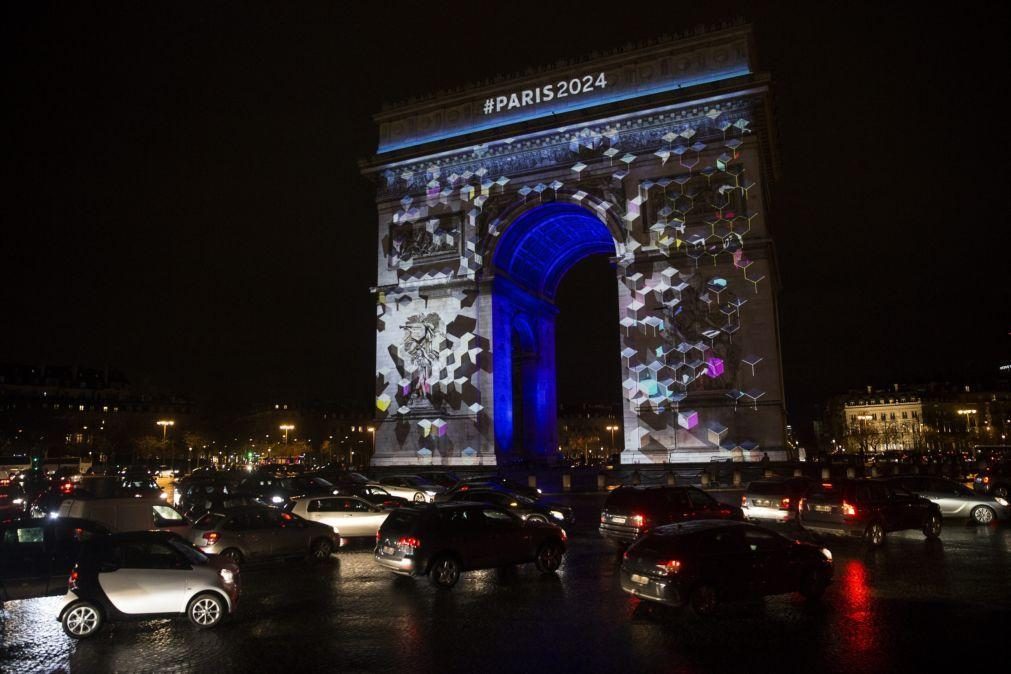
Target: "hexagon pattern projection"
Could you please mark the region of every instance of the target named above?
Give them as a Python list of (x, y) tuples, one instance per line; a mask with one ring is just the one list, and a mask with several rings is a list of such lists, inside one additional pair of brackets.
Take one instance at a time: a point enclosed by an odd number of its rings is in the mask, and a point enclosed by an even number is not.
[[(489, 282), (497, 273), (490, 263), (496, 244), (519, 212), (555, 201), (578, 205), (606, 225), (614, 238), (621, 341), (622, 390), (625, 403), (625, 461), (654, 462), (757, 452), (765, 444), (781, 444), (778, 340), (774, 333), (774, 305), (766, 278), (771, 270), (757, 179), (762, 160), (749, 118), (756, 102), (744, 95), (714, 105), (678, 108), (491, 143), (421, 159), (382, 172), (379, 189), (381, 244), (377, 320), (376, 415), (384, 430), (378, 462), (406, 463), (410, 460), (494, 464), (490, 300)], [(776, 411), (775, 418), (755, 422), (765, 408)]]

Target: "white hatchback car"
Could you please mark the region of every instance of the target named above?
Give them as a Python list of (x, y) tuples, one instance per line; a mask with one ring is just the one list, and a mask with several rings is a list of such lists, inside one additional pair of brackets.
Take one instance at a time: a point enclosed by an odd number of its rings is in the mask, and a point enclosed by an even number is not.
[(327, 496), (323, 497), (301, 497), (286, 509), (305, 519), (322, 523), (330, 526), (343, 538), (374, 536), (390, 512), (370, 503), (362, 498), (351, 496)]
[(434, 502), (436, 495), (446, 491), (444, 487), (430, 482), (419, 476), (413, 475), (396, 475), (380, 478), (379, 485), (391, 494), (400, 497), (419, 503)]
[(98, 632), (105, 622), (186, 615), (197, 628), (213, 628), (236, 609), (240, 591), (239, 568), (226, 559), (204, 554), (177, 535), (169, 532), (149, 531), (96, 536), (82, 546), (79, 560), (68, 580), (68, 590), (58, 616), (65, 632), (72, 638), (87, 638)]

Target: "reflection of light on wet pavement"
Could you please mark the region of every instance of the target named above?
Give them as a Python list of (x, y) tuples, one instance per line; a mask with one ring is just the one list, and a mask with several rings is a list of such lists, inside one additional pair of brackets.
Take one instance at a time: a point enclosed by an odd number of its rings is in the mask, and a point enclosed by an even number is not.
[(852, 650), (862, 654), (877, 647), (877, 643), (872, 606), (871, 590), (868, 584), (866, 565), (860, 560), (852, 560), (845, 563), (840, 579), (841, 591), (839, 595), (845, 615), (845, 621), (840, 627), (848, 639)]
[[(65, 668), (74, 649), (74, 642), (64, 634), (56, 618), (63, 601), (62, 596), (6, 602), (1, 613), (3, 646), (0, 650), (0, 663), (17, 665), (12, 671), (53, 671)], [(7, 671), (5, 667), (0, 666), (0, 670)]]

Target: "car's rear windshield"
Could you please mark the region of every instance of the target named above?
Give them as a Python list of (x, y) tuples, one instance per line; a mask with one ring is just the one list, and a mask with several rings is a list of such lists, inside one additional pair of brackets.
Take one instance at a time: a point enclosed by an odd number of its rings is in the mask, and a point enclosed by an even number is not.
[(659, 489), (637, 490), (639, 489), (618, 489), (610, 494), (607, 499), (605, 504), (605, 508), (610, 509), (624, 509), (664, 503), (664, 492)]
[(644, 555), (655, 556), (661, 556), (668, 555), (683, 548), (683, 537), (667, 536), (652, 534), (644, 537), (634, 544), (634, 552)]
[(840, 484), (834, 484), (826, 483), (824, 484), (817, 484), (813, 485), (808, 492), (807, 498), (815, 500), (841, 500), (844, 495), (844, 485)]
[(399, 531), (407, 531), (412, 529), (418, 520), (418, 513), (405, 510), (394, 510), (386, 519), (381, 527), (384, 529)]
[(211, 530), (217, 528), (226, 518), (226, 516), (222, 514), (206, 513), (196, 521), (192, 526), (195, 529), (203, 531)]
[(784, 482), (761, 481), (757, 481), (749, 484), (747, 492), (751, 494), (769, 495), (782, 494), (787, 492), (787, 486)]

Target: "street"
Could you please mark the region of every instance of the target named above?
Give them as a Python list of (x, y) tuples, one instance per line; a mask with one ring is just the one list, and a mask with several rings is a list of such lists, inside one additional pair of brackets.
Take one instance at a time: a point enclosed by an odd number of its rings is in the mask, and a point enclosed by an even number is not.
[(396, 578), (373, 563), (369, 538), (353, 543), (321, 566), (295, 561), (243, 568), (243, 592), (238, 614), (218, 629), (198, 632), (184, 618), (109, 625), (93, 639), (76, 643), (65, 636), (55, 618), (60, 597), (7, 603), (3, 613), (1, 662), (3, 671), (309, 671), (328, 669), (341, 672), (408, 671), (834, 671), (887, 672), (924, 670), (951, 656), (973, 666), (996, 661), (1000, 634), (1011, 611), (1011, 592), (1006, 571), (1011, 563), (1011, 526), (974, 527), (958, 520), (947, 521), (940, 542), (928, 543), (919, 532), (892, 533), (881, 550), (870, 552), (858, 541), (827, 540), (836, 562), (835, 581), (820, 604), (808, 605), (797, 596), (777, 596), (761, 602), (725, 606), (713, 620), (701, 620), (679, 610), (643, 604), (620, 591), (617, 576), (618, 554), (596, 532), (602, 494), (564, 496), (576, 508), (577, 524), (569, 533), (570, 549), (557, 576), (541, 576), (530, 565), (513, 572), (467, 572), (453, 591), (437, 591), (424, 579)]

